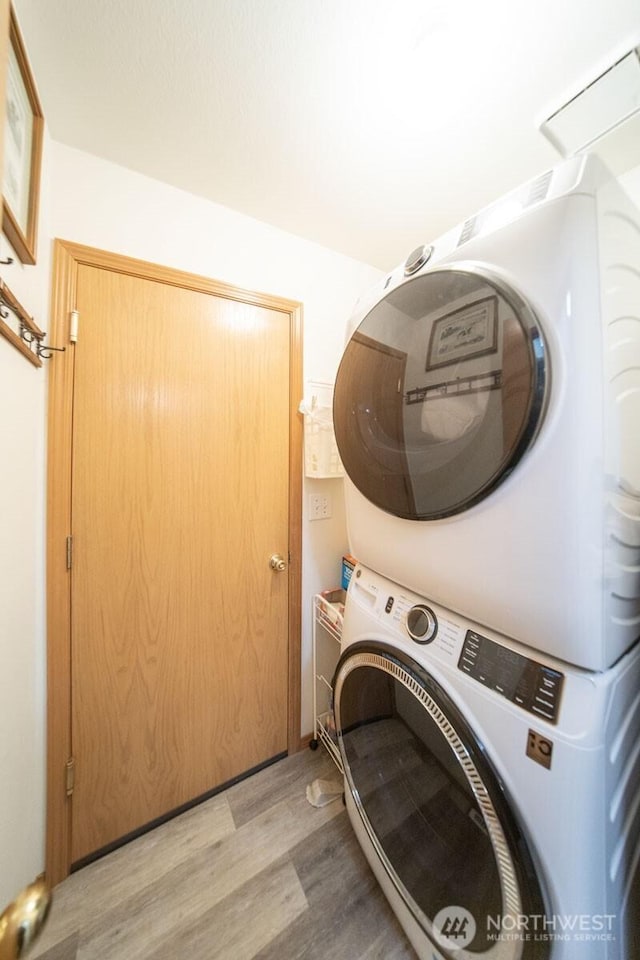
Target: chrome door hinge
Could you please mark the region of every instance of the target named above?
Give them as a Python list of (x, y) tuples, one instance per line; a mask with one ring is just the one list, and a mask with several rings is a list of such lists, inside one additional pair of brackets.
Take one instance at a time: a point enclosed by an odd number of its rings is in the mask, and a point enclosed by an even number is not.
[(68, 536), (66, 539), (66, 569), (71, 571), (72, 565), (72, 553), (73, 549), (72, 540), (72, 536)]
[(77, 343), (78, 335), (79, 313), (77, 309), (75, 309), (70, 311), (69, 318), (69, 339), (71, 343)]
[(72, 757), (66, 761), (65, 768), (65, 788), (67, 797), (69, 797), (73, 794), (75, 783), (75, 759)]

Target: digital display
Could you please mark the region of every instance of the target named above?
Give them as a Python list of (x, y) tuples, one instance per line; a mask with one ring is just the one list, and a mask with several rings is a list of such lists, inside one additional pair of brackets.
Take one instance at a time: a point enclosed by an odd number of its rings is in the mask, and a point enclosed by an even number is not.
[(497, 643), (473, 631), (468, 629), (458, 663), (459, 669), (522, 708), (552, 723), (556, 724), (564, 676), (559, 672)]

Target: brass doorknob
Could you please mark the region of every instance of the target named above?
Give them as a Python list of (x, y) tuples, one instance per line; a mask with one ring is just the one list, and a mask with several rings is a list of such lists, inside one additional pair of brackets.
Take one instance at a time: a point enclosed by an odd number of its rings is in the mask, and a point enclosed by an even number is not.
[(272, 569), (277, 572), (282, 572), (287, 568), (287, 563), (283, 557), (279, 554), (273, 554), (270, 559), (269, 564)]
[(8, 905), (0, 917), (0, 960), (18, 960), (38, 936), (47, 918), (51, 902), (51, 895), (48, 887), (44, 880), (38, 880), (25, 888), (12, 903)]

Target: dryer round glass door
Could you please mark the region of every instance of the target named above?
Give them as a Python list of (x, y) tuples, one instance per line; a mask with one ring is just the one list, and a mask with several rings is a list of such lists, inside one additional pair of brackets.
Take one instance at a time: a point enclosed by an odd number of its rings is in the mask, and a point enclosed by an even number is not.
[(485, 269), (458, 265), (431, 270), (400, 285), (379, 301), (360, 324), (347, 345), (337, 375), (334, 393), (334, 426), (340, 455), (348, 476), (364, 496), (380, 508), (399, 517), (422, 520), (436, 519), (459, 513), (486, 497), (507, 477), (534, 440), (542, 419), (549, 382), (548, 362), (540, 327), (532, 310), (512, 288)]
[(378, 642), (351, 645), (339, 660), (334, 680), (336, 724), (347, 785), (364, 831), (387, 876), (429, 944), (446, 953), (453, 947), (457, 959), (545, 960), (548, 944), (529, 942), (519, 931), (522, 917), (545, 916), (544, 903), (531, 856), (513, 806), (473, 731), (442, 686), (409, 656)]

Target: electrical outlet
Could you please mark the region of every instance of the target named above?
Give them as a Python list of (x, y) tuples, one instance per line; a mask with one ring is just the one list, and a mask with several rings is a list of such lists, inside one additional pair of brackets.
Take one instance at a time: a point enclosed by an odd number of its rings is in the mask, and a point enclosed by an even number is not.
[(309, 498), (309, 520), (329, 519), (332, 515), (332, 510), (331, 497), (326, 494), (311, 494)]

